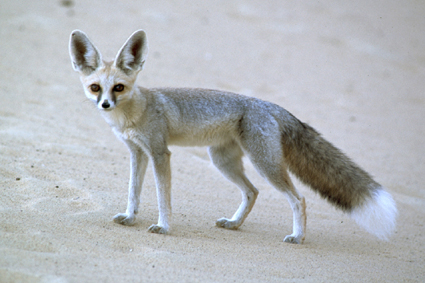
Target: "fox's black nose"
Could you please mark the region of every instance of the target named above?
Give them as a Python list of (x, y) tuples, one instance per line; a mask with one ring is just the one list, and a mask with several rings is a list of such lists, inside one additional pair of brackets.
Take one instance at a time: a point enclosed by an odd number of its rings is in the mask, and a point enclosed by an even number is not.
[(102, 108), (106, 109), (110, 107), (110, 105), (108, 101), (109, 100), (105, 100), (102, 104), (102, 106), (101, 104)]

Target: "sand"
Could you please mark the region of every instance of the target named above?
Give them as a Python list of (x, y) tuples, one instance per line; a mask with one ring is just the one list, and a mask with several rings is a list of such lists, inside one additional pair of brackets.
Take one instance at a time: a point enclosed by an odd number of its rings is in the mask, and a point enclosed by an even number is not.
[[(425, 108), (425, 4), (420, 1), (314, 1), (310, 3), (294, 1), (48, 1), (1, 0), (0, 8), (0, 282), (424, 282), (425, 162), (424, 158)], [(129, 154), (125, 146), (118, 141), (91, 102), (84, 97), (78, 76), (72, 69), (68, 53), (68, 36), (74, 28), (84, 30), (96, 44), (105, 58), (112, 59), (130, 34), (140, 28), (146, 30), (150, 44), (150, 55), (137, 83), (147, 87), (202, 87), (232, 91), (274, 102), (314, 127), (376, 178), (395, 198), (399, 211), (397, 230), (388, 242), (380, 241), (360, 228), (344, 214), (336, 210), (305, 186), (295, 180), (296, 187), (307, 197), (308, 227), (304, 245), (285, 244), (282, 240), (292, 229), (292, 215), (286, 199), (257, 174), (250, 163), (246, 162), (246, 173), (260, 191), (258, 202), (242, 227), (237, 232), (216, 228), (215, 220), (224, 216), (230, 217), (240, 202), (240, 192), (213, 167), (204, 148), (172, 148), (173, 194), (172, 234), (166, 236), (147, 233), (147, 229), (157, 218), (155, 185), (152, 170), (148, 170), (142, 194), (141, 210), (135, 226), (127, 227), (112, 223), (112, 216), (125, 210), (129, 169)]]

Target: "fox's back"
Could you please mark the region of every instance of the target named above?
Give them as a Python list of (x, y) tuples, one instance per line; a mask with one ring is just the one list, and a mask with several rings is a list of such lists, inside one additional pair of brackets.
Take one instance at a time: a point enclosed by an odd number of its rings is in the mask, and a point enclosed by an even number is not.
[(239, 122), (244, 115), (246, 107), (250, 103), (249, 98), (230, 93), (212, 90), (198, 89), (183, 89), (161, 88), (159, 89), (151, 89), (155, 95), (155, 99), (163, 106), (168, 126), (169, 134), (169, 143), (178, 145), (189, 146), (201, 146), (221, 143), (229, 139), (233, 139), (238, 135), (239, 127)]
[[(158, 103), (162, 104), (165, 111), (169, 129), (169, 143), (179, 145), (196, 146), (211, 145), (224, 142), (231, 139), (237, 140), (243, 131), (247, 134), (247, 131), (256, 132), (259, 134), (270, 134), (264, 131), (272, 131), (276, 133), (280, 130), (287, 119), (292, 120), (293, 116), (288, 112), (282, 108), (272, 103), (255, 98), (223, 91), (203, 89), (167, 88), (150, 89)], [(270, 127), (272, 123), (274, 126)]]

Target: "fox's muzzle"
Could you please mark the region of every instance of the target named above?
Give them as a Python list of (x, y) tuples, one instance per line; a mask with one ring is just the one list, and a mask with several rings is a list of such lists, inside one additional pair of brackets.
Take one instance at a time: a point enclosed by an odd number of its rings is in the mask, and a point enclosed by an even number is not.
[(114, 94), (112, 93), (111, 93), (108, 95), (107, 96), (105, 92), (104, 94), (98, 96), (98, 98), (97, 102), (98, 108), (105, 110), (107, 109), (110, 110), (116, 107), (116, 98)]
[(101, 106), (103, 107), (101, 108), (107, 109), (111, 106), (110, 105), (108, 101), (109, 100), (104, 100)]

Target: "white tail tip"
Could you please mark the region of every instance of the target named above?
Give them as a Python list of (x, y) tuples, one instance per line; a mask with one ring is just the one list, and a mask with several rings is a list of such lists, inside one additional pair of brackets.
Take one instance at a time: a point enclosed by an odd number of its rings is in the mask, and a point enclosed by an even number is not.
[(381, 187), (375, 189), (375, 191), (371, 199), (367, 200), (363, 205), (353, 210), (350, 215), (355, 221), (367, 231), (372, 234), (383, 240), (388, 240), (389, 236), (394, 232), (397, 213), (396, 205), (391, 195)]

